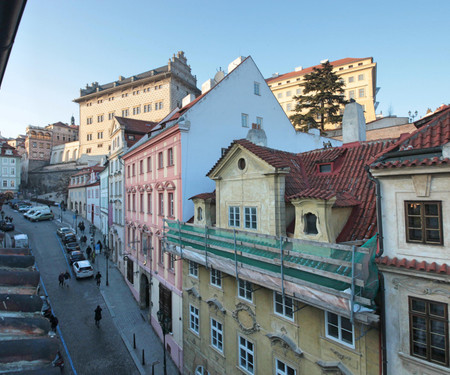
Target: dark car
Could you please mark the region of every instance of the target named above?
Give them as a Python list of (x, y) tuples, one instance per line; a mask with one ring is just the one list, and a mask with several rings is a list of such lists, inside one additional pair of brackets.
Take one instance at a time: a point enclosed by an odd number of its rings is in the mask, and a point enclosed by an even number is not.
[(85, 260), (86, 259), (84, 255), (81, 251), (80, 251), (75, 250), (70, 253), (70, 257), (69, 260), (70, 264), (74, 264), (73, 263), (81, 260)]
[(65, 248), (68, 253), (72, 252), (73, 251), (79, 251), (81, 250), (80, 245), (76, 242), (69, 242), (65, 244)]
[(15, 228), (13, 223), (2, 220), (1, 222), (0, 220), (0, 228), (1, 230), (6, 232), (7, 231), (13, 231)]
[(63, 234), (62, 241), (65, 244), (71, 242), (77, 242), (77, 239), (75, 234), (71, 233), (68, 233), (64, 235)]
[(71, 228), (67, 227), (59, 227), (56, 232), (59, 237), (61, 238), (65, 235), (70, 233), (74, 235), (76, 235), (75, 234)]

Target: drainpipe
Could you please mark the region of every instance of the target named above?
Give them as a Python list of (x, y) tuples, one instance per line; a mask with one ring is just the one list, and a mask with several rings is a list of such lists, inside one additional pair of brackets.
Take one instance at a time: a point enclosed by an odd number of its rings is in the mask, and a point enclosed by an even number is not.
[[(380, 315), (380, 327), (381, 335), (380, 346), (381, 356), (380, 360), (381, 364), (380, 369), (380, 375), (387, 375), (387, 358), (386, 335), (386, 323), (385, 290), (384, 275), (380, 272), (378, 272), (381, 304)], [(377, 226), (378, 232), (378, 237), (379, 251), (375, 258), (380, 258), (384, 252), (384, 241), (382, 220), (381, 199), (381, 189), (379, 180), (374, 178), (369, 171), (369, 166), (365, 167), (369, 180), (375, 183), (376, 193)]]

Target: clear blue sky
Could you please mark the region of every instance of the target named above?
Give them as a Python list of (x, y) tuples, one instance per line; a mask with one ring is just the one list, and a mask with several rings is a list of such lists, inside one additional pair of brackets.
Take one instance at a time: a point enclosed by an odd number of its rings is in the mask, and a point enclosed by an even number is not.
[(347, 57), (373, 57), (377, 65), (377, 86), (382, 87), (376, 99), (381, 103), (377, 109), (387, 115), (390, 108), (396, 116), (407, 116), (408, 110), (417, 111), (421, 117), (427, 109), (450, 103), (450, 39), (450, 0), (416, 1), (350, 1), (346, 0), (296, 1), (218, 1), (180, 0), (169, 1), (69, 0), (29, 0), (24, 13), (0, 90), (0, 131), (3, 136), (14, 137), (24, 133), (28, 124), (42, 126), (59, 121), (68, 122), (73, 114), (79, 124), (79, 107), (71, 101), (79, 96), (79, 89), (92, 82), (107, 83), (117, 79), (119, 75), (130, 76), (167, 64), (169, 57), (179, 50), (184, 51), (200, 86), (221, 67), (225, 70), (230, 62), (240, 55), (251, 55), (266, 79), (276, 72), (283, 73), (291, 71), (297, 66), (307, 67), (318, 64), (323, 59), (335, 60)]

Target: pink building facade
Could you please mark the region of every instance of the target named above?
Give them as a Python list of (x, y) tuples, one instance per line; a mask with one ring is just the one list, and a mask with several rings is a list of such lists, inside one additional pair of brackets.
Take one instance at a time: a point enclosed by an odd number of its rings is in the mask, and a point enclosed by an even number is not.
[(124, 255), (125, 265), (125, 278), (131, 290), (142, 308), (148, 308), (148, 316), (154, 328), (162, 340), (162, 333), (157, 318), (157, 312), (161, 309), (172, 321), (171, 333), (166, 338), (166, 347), (176, 364), (181, 369), (183, 365), (182, 340), (182, 263), (169, 254), (164, 252), (162, 246), (163, 241), (164, 218), (176, 219), (182, 216), (181, 153), (181, 136), (177, 125), (149, 138), (146, 142), (134, 148), (123, 157), (125, 168), (125, 249)]

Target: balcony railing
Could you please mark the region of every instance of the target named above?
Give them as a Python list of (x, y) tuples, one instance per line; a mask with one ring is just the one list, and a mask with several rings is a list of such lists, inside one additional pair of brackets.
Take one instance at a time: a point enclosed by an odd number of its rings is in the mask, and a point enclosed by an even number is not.
[(201, 226), (173, 221), (165, 220), (165, 233), (166, 251), (204, 265), (213, 267), (238, 277), (245, 274), (246, 278), (260, 276), (260, 283), (272, 288), (274, 282), (278, 283), (277, 288), (284, 294), (286, 288), (295, 296), (295, 290), (299, 290), (298, 286), (302, 287), (304, 296), (305, 289), (314, 294), (312, 290), (338, 297), (342, 306), (342, 299), (347, 300), (349, 313), (353, 319), (354, 304), (372, 306), (378, 286), (376, 267), (373, 259), (376, 248), (376, 238), (371, 239), (362, 247), (302, 240), (285, 237), (277, 237), (258, 233)]

